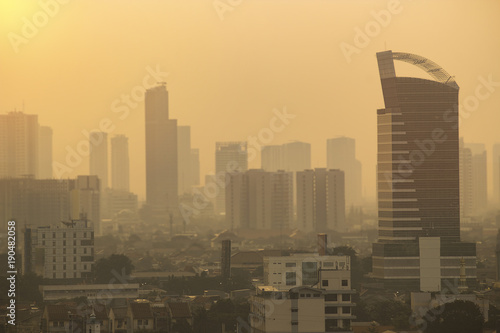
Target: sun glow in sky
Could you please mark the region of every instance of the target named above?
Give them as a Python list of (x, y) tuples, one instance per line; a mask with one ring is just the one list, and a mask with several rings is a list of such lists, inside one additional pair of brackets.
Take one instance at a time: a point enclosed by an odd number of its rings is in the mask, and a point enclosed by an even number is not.
[[(388, 23), (370, 36), (348, 62), (341, 49), (342, 42), (354, 45), (357, 31), (376, 21), (374, 14), (386, 9), (394, 1), (320, 0), (258, 0), (244, 1), (224, 12), (222, 21), (212, 0), (168, 1), (96, 0), (50, 1), (12, 1), (0, 1), (0, 72), (2, 80), (0, 91), (0, 112), (4, 113), (24, 107), (26, 113), (38, 114), (40, 123), (54, 129), (54, 161), (65, 162), (68, 147), (75, 148), (85, 137), (81, 132), (95, 130), (103, 119), (109, 118), (116, 127), (111, 134), (126, 134), (129, 138), (131, 162), (131, 190), (144, 196), (144, 107), (142, 101), (130, 109), (129, 116), (122, 120), (113, 112), (112, 103), (141, 84), (149, 68), (159, 68), (167, 74), (166, 81), (170, 96), (170, 114), (179, 124), (191, 126), (192, 146), (200, 149), (202, 178), (214, 169), (214, 142), (245, 140), (269, 125), (274, 109), (284, 109), (296, 116), (282, 132), (276, 133), (271, 144), (299, 140), (312, 143), (312, 167), (324, 167), (326, 162), (326, 139), (343, 135), (357, 139), (357, 157), (363, 164), (363, 184), (366, 197), (375, 198), (376, 109), (384, 107), (375, 54), (385, 49), (422, 55), (443, 66), (458, 82), (461, 100), (474, 93), (481, 76), (500, 83), (500, 20), (500, 1), (400, 0), (400, 12), (390, 15)], [(461, 134), (467, 142), (485, 142), (489, 151), (493, 142), (499, 142), (500, 85), (495, 87), (489, 98), (482, 101), (477, 109), (461, 122)], [(89, 173), (86, 158), (63, 178)], [(397, 74), (423, 76), (409, 66), (398, 64)], [(12, 33), (26, 39), (15, 48), (12, 43)], [(36, 31), (24, 37), (26, 21), (33, 24)], [(260, 167), (259, 158), (250, 163), (250, 167)]]

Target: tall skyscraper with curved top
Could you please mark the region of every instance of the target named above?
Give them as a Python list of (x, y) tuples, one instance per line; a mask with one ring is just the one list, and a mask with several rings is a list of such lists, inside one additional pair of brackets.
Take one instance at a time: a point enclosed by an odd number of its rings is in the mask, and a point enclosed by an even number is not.
[[(453, 77), (437, 64), (428, 59), (414, 54), (385, 51), (377, 54), (385, 108), (377, 110), (378, 142), (378, 189), (379, 241), (373, 245), (373, 275), (393, 286), (430, 291), (440, 290), (442, 279), (459, 277), (460, 255), (466, 259), (467, 278), (475, 278), (475, 244), (460, 243), (459, 135), (458, 126), (458, 100), (459, 88)], [(402, 61), (412, 64), (428, 73), (434, 80), (396, 76), (394, 60)]]

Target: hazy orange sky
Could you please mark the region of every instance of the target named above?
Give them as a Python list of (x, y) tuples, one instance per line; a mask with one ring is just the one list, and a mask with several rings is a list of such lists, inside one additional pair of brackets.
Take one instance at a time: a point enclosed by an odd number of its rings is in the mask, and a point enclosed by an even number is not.
[[(170, 73), (166, 79), (170, 97), (170, 114), (181, 125), (191, 125), (193, 148), (200, 148), (202, 180), (206, 173), (214, 171), (214, 142), (242, 140), (268, 126), (274, 109), (284, 109), (296, 116), (282, 132), (276, 134), (272, 144), (280, 144), (292, 140), (311, 142), (313, 167), (324, 167), (326, 162), (326, 138), (344, 135), (357, 139), (357, 155), (363, 164), (364, 189), (366, 196), (373, 198), (375, 193), (376, 131), (376, 109), (384, 107), (375, 53), (387, 49), (418, 54), (437, 62), (454, 76), (460, 88), (461, 100), (474, 94), (481, 76), (500, 83), (500, 1), (482, 1), (401, 0), (388, 25), (374, 32), (348, 63), (341, 50), (341, 42), (354, 45), (355, 29), (364, 29), (375, 21), (372, 13), (387, 9), (393, 1), (323, 0), (245, 0), (240, 1), (186, 0), (167, 1), (139, 0), (76, 0), (50, 7), (52, 17), (42, 12), (41, 3), (54, 3), (55, 0), (33, 1), (4, 1), (0, 2), (0, 73), (2, 80), (0, 91), (0, 112), (5, 113), (25, 106), (25, 113), (38, 114), (40, 123), (54, 129), (54, 161), (65, 163), (66, 146), (74, 148), (84, 137), (80, 132), (95, 130), (102, 119), (109, 118), (116, 127), (111, 135), (124, 134), (129, 137), (131, 164), (131, 189), (143, 198), (145, 190), (144, 107), (143, 102), (131, 109), (128, 117), (122, 121), (112, 110), (111, 103), (142, 83), (148, 66)], [(490, 154), (492, 143), (500, 141), (500, 85), (462, 122), (461, 133), (467, 142), (485, 142)], [(14, 35), (23, 36), (23, 26), (35, 20), (41, 26), (19, 45), (17, 54), (9, 39)], [(395, 68), (400, 76), (411, 75), (426, 76), (406, 64)], [(88, 157), (82, 163), (64, 178), (88, 173)], [(220, 15), (213, 6), (224, 3), (231, 8)], [(254, 159), (249, 166), (259, 167), (260, 159)]]

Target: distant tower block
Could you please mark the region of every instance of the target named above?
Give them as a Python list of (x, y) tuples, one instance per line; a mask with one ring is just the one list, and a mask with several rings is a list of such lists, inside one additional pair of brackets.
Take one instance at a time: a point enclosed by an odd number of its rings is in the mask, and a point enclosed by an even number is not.
[(319, 233), (318, 236), (318, 253), (320, 256), (324, 256), (327, 255), (327, 234), (323, 233)]
[(463, 257), (460, 260), (460, 277), (458, 290), (462, 293), (467, 291), (468, 287), (467, 288), (466, 278), (465, 261)]
[(231, 275), (231, 240), (223, 240), (222, 243), (221, 264), (221, 275), (224, 281), (226, 281), (230, 279)]
[(96, 316), (95, 314), (93, 309), (89, 319), (87, 321), (86, 329), (86, 333), (100, 333), (100, 324), (98, 320), (97, 321)]

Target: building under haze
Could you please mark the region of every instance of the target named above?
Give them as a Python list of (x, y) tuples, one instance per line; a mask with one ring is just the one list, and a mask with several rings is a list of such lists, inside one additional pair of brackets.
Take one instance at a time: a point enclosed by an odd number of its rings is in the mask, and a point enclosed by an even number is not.
[(280, 145), (271, 145), (262, 147), (261, 154), (261, 168), (266, 171), (270, 171), (274, 172), (279, 170), (283, 170), (293, 172), (302, 171), (311, 168), (311, 145), (308, 143), (297, 141), (292, 142)]
[(124, 135), (116, 135), (110, 140), (111, 144), (111, 174), (112, 182), (111, 186), (113, 190), (118, 190), (129, 191), (130, 173), (130, 166), (129, 151), (128, 138)]
[(344, 171), (338, 170), (318, 169), (297, 172), (296, 176), (297, 208), (297, 228), (304, 231), (311, 231), (324, 232), (328, 230), (332, 230), (336, 232), (345, 232), (347, 228), (345, 216), (345, 188)]
[(56, 221), (51, 225), (35, 227), (28, 226), (24, 231), (24, 265), (25, 273), (33, 272), (47, 279), (73, 279), (90, 278), (92, 275), (92, 269), (94, 262), (94, 229), (91, 223), (82, 218), (81, 220), (63, 221)]
[(477, 217), (486, 211), (487, 205), (487, 159), (486, 150), (484, 144), (472, 143), (464, 143), (462, 137), (460, 140), (460, 178), (461, 216), (465, 218)]
[(39, 130), (38, 115), (26, 114), (22, 112), (14, 111), (7, 114), (0, 115), (0, 177), (20, 177), (29, 176), (38, 177), (39, 165)]
[(492, 165), (493, 175), (492, 179), (493, 183), (493, 201), (497, 207), (500, 202), (500, 143), (496, 143), (493, 145), (492, 156)]
[[(378, 142), (377, 164), (379, 232), (378, 242), (373, 244), (373, 276), (389, 288), (428, 291), (439, 291), (444, 280), (460, 278), (460, 259), (464, 257), (467, 281), (474, 281), (476, 277), (476, 244), (460, 242), (460, 197), (458, 111), (458, 98), (459, 88), (452, 76), (434, 62), (418, 55), (385, 51), (377, 54), (385, 108), (377, 110)], [(434, 80), (396, 76), (394, 60), (404, 61), (426, 71)]]
[(355, 139), (346, 137), (340, 137), (336, 138), (327, 139), (327, 169), (339, 169), (344, 171), (345, 175), (346, 206), (349, 208), (352, 206), (357, 206), (362, 204), (362, 171), (361, 162), (356, 159)]
[(97, 235), (101, 235), (101, 206), (102, 202), (101, 197), (101, 190), (100, 179), (94, 175), (82, 175), (74, 179), (69, 181), (70, 201), (70, 218), (75, 220), (81, 218), (85, 219), (87, 222), (91, 222), (95, 232)]
[(190, 126), (177, 126), (178, 158), (178, 194), (180, 195), (192, 193), (191, 192), (193, 184), (192, 178), (191, 163), (191, 131)]
[(108, 142), (107, 133), (98, 131), (94, 131), (90, 133), (89, 142), (90, 147), (89, 164), (90, 175), (94, 175), (99, 177), (100, 181), (101, 190), (107, 189), (108, 185)]
[(195, 186), (200, 186), (200, 154), (199, 149), (195, 148), (191, 148), (191, 173), (192, 185)]
[(229, 229), (273, 229), (288, 228), (293, 220), (293, 182), (292, 173), (283, 171), (273, 172), (269, 172), (259, 169), (254, 169), (244, 172), (237, 172), (227, 173), (226, 200), (226, 222)]
[(51, 127), (45, 126), (39, 126), (39, 149), (38, 153), (39, 163), (39, 167), (38, 178), (43, 179), (51, 179), (52, 177), (53, 146), (53, 132)]
[(225, 190), (224, 185), (227, 173), (234, 172), (235, 171), (244, 172), (248, 170), (248, 157), (247, 142), (216, 142), (215, 163), (216, 163), (215, 168), (216, 172), (214, 182), (219, 187), (215, 199), (215, 210), (216, 214), (221, 214), (225, 213)]
[(178, 177), (177, 136), (177, 120), (169, 119), (168, 93), (165, 82), (146, 91), (145, 100), (146, 167), (146, 202), (150, 208), (154, 218), (166, 221), (170, 214), (178, 215)]

